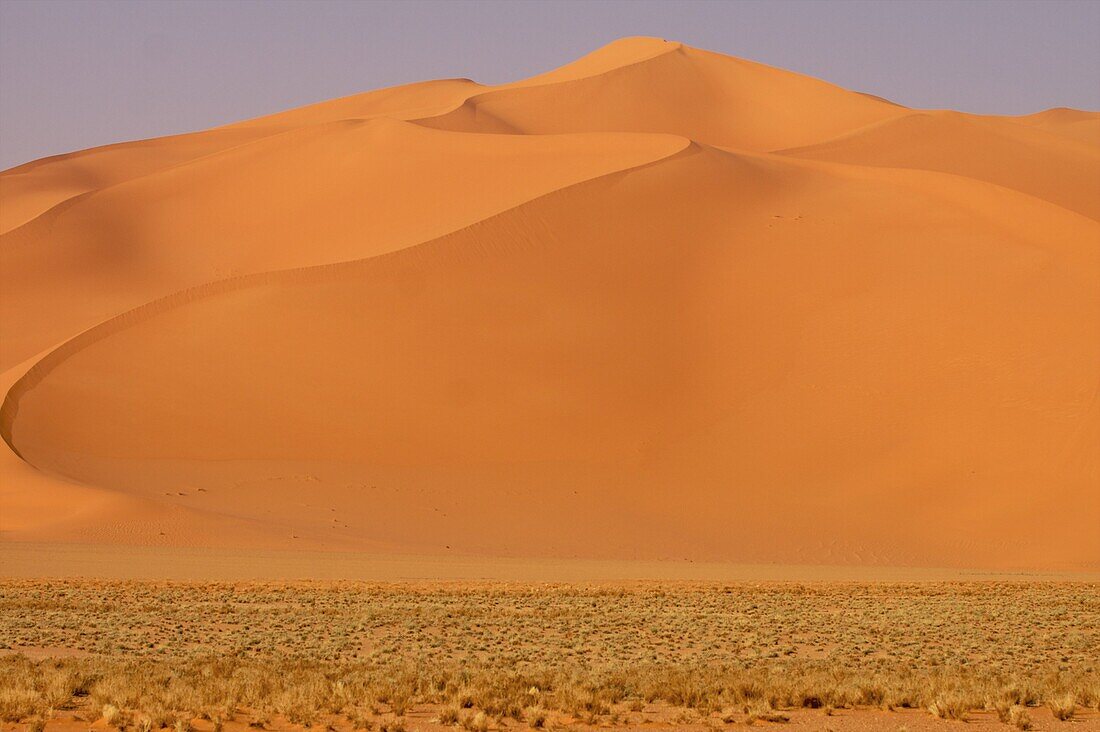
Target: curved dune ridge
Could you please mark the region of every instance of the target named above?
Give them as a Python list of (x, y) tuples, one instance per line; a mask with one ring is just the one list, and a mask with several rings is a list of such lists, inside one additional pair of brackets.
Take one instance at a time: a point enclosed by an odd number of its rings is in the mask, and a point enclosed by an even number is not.
[(1100, 114), (1067, 109), (1003, 118), (911, 109), (793, 73), (656, 39), (630, 37), (547, 74), (494, 87), (459, 78), (375, 91), (189, 135), (118, 145), (37, 161), (0, 174), (0, 384), (7, 394), (0, 417), (0, 529), (4, 540), (539, 557), (1100, 571)]

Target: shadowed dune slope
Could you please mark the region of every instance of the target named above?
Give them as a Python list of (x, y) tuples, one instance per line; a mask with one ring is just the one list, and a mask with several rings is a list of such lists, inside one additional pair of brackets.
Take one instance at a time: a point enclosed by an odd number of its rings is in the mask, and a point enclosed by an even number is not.
[(1031, 115), (1014, 118), (1016, 122), (1035, 127), (1100, 148), (1100, 112), (1091, 112), (1066, 108), (1055, 108)]
[(1100, 221), (1100, 147), (1063, 136), (1045, 127), (1031, 128), (1003, 119), (986, 118), (952, 112), (920, 112), (882, 122), (815, 146), (784, 151), (785, 154), (812, 159), (867, 165), (914, 168), (947, 172), (987, 181), (1018, 190), (1057, 204)]
[(41, 159), (0, 173), (0, 234), (7, 232), (73, 197), (142, 176), (193, 159), (256, 139), (264, 133), (251, 130), (226, 130), (205, 132), (109, 146)]
[[(215, 513), (277, 520), (348, 544), (367, 537), (416, 549), (494, 553), (884, 563), (1076, 566), (1100, 554), (1095, 468), (1076, 468), (1096, 445), (1073, 443), (1096, 420), (1094, 393), (1100, 373), (1100, 299), (1091, 276), (1099, 267), (1095, 223), (1018, 193), (959, 178), (901, 170), (870, 181), (838, 168), (694, 147), (661, 161), (571, 186), (426, 244), (360, 262), (264, 275), (192, 290), (107, 322), (48, 356), (12, 390), (5, 406), (5, 435), (27, 461), (54, 474), (152, 496), (181, 491)], [(284, 502), (258, 500), (278, 485)]]
[(1100, 571), (1100, 160), (1095, 113), (1064, 109), (1011, 118), (917, 111), (801, 75), (652, 38), (629, 38), (545, 74), (494, 87), (456, 78), (378, 90), (200, 132), (56, 156), (0, 173), (0, 432), (11, 449), (0, 454), (0, 539), (11, 541), (357, 551), (398, 554)]
[(434, 81), (383, 89), (324, 102), (197, 133), (124, 143), (41, 159), (0, 173), (0, 234), (9, 231), (73, 197), (152, 173), (245, 143), (305, 126), (357, 119), (362, 120), (380, 118), (402, 120), (450, 110), (483, 87), (471, 81), (463, 79)]
[(688, 144), (685, 139), (658, 135), (592, 134), (546, 137), (533, 136), (465, 135), (433, 130), (389, 119), (320, 124), (273, 136), (96, 192), (43, 215), (0, 238), (0, 286), (8, 293), (0, 302), (0, 331), (6, 346), (0, 360), (4, 368), (106, 319), (178, 290), (244, 274), (363, 258), (430, 239), (564, 185), (674, 153)]
[(317, 103), (228, 125), (220, 129), (246, 129), (257, 128), (273, 130), (285, 130), (308, 125), (323, 124), (352, 119), (372, 119), (381, 117), (404, 120), (444, 113), (459, 105), (469, 97), (487, 88), (469, 79), (442, 79), (386, 88)]

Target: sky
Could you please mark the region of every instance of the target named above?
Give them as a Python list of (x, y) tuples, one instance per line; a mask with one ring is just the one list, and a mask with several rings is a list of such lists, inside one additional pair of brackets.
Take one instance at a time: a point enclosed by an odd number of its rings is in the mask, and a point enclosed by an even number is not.
[(656, 36), (793, 70), (912, 106), (997, 114), (1023, 114), (1057, 106), (1100, 110), (1100, 1), (1094, 0), (941, 0), (774, 0), (560, 1), (416, 0), (360, 2), (337, 0), (0, 0), (0, 170), (44, 156), (115, 142), (192, 131), (376, 88), (434, 78), (468, 77), (487, 84), (512, 81), (562, 65), (614, 39), (630, 35)]

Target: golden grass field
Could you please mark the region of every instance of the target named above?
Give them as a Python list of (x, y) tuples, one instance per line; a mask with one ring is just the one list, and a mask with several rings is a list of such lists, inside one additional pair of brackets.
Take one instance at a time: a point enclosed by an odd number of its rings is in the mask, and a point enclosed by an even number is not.
[(117, 729), (227, 729), (309, 727), (393, 732), (461, 727), (474, 731), (539, 728), (583, 730), (598, 726), (719, 728), (729, 725), (780, 724), (809, 729), (916, 729), (960, 723), (1042, 729), (1100, 729), (1100, 586), (1090, 583), (984, 582), (932, 583), (636, 583), (611, 585), (470, 583), (184, 583), (72, 580), (4, 580), (0, 585), (0, 715), (4, 728)]

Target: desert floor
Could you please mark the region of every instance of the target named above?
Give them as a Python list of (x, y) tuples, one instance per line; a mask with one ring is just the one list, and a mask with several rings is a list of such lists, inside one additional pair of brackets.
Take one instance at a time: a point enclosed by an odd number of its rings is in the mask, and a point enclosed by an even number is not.
[(962, 582), (625, 582), (607, 583), (463, 582), (180, 582), (6, 579), (0, 585), (0, 705), (4, 729), (32, 728), (36, 720), (49, 720), (48, 728), (300, 729), (308, 726), (340, 729), (419, 730), (591, 729), (595, 727), (715, 729), (732, 725), (778, 725), (821, 730), (954, 728), (961, 724), (1042, 729), (1100, 729), (1100, 588), (1096, 583), (996, 581)]

